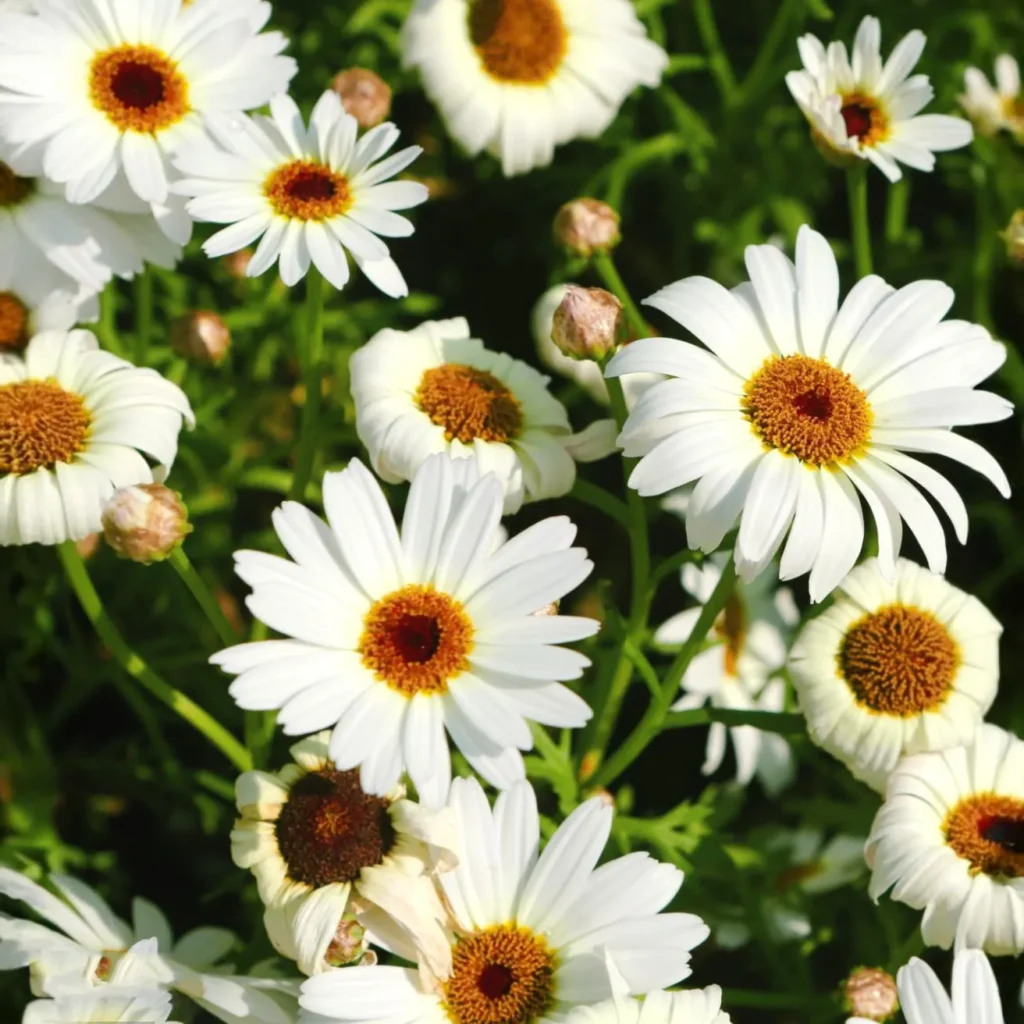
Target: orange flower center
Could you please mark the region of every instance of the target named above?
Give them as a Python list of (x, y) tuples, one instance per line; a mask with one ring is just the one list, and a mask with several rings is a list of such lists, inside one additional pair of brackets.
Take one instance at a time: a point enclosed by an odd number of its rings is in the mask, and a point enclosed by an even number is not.
[(862, 146), (872, 146), (888, 138), (890, 131), (888, 115), (884, 112), (874, 98), (861, 93), (856, 92), (843, 95), (843, 104), (840, 112), (844, 122), (848, 138), (856, 138)]
[(33, 179), (18, 176), (7, 164), (0, 161), (0, 208), (8, 208), (18, 206), (34, 192), (35, 186)]
[(277, 214), (283, 217), (305, 221), (320, 221), (342, 215), (350, 209), (354, 201), (347, 178), (324, 165), (308, 160), (294, 160), (273, 170), (264, 182), (263, 191)]
[(147, 45), (122, 44), (95, 56), (91, 62), (89, 88), (91, 100), (95, 108), (104, 113), (110, 122), (122, 132), (153, 133), (160, 132), (180, 122), (190, 111), (188, 82), (174, 61), (160, 51)]
[(19, 351), (23, 348), (28, 339), (29, 314), (27, 308), (16, 295), (8, 291), (0, 291), (0, 350)]
[(84, 450), (92, 418), (80, 396), (65, 390), (54, 380), (14, 382), (0, 387), (0, 473), (27, 474), (41, 468), (48, 468), (59, 462), (70, 463), (76, 454)]
[(960, 800), (947, 814), (943, 826), (946, 842), (959, 857), (970, 862), (972, 875), (982, 873), (999, 878), (1018, 878), (1024, 876), (1024, 801), (1017, 798), (988, 792), (973, 794)]
[(518, 436), (523, 426), (523, 417), (519, 402), (503, 382), (489, 372), (460, 364), (444, 364), (425, 371), (415, 394), (415, 402), (434, 424), (444, 427), (446, 438), (468, 444), (477, 439), (496, 442), (505, 442)]
[(469, 34), (486, 72), (497, 81), (529, 85), (541, 85), (549, 81), (560, 68), (568, 50), (568, 35), (558, 4), (553, 0), (473, 0), (469, 13)]

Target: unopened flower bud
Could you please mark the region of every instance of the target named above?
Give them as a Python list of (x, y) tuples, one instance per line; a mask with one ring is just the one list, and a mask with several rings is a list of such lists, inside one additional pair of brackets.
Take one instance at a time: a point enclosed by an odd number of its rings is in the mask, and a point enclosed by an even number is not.
[(365, 129), (372, 128), (385, 120), (390, 112), (391, 106), (392, 90), (383, 79), (371, 70), (354, 67), (339, 72), (333, 79), (331, 87), (341, 98), (343, 107)]
[(210, 311), (199, 310), (188, 314), (175, 320), (171, 326), (170, 341), (172, 349), (183, 357), (193, 361), (217, 365), (224, 359), (230, 347), (231, 341), (230, 330), (218, 314)]
[(614, 351), (626, 338), (625, 316), (621, 302), (611, 293), (599, 288), (585, 288), (570, 284), (554, 315), (552, 325), (552, 339), (563, 354), (579, 359), (591, 359), (600, 362)]
[(254, 249), (244, 248), (225, 255), (221, 261), (225, 269), (230, 276), (240, 280), (245, 278), (248, 266), (254, 255)]
[(335, 967), (344, 966), (362, 958), (366, 952), (365, 931), (354, 916), (346, 914), (339, 923), (335, 935), (326, 952), (325, 959), (328, 964)]
[(1002, 236), (1005, 242), (1009, 259), (1020, 265), (1024, 265), (1024, 207), (1014, 213)]
[(554, 221), (555, 240), (577, 256), (588, 257), (594, 254), (608, 252), (620, 242), (620, 218), (614, 209), (604, 202), (590, 198), (580, 198), (571, 201), (561, 207)]
[(76, 542), (75, 546), (79, 554), (84, 560), (88, 560), (94, 555), (98, 548), (100, 543), (101, 537), (100, 533), (91, 533)]
[(106, 541), (120, 556), (144, 564), (165, 559), (192, 530), (187, 518), (187, 511), (179, 495), (162, 484), (154, 483), (127, 487), (116, 491), (103, 510), (102, 518), (103, 530)]
[(865, 967), (858, 967), (851, 972), (843, 987), (843, 991), (846, 1009), (852, 1015), (882, 1022), (891, 1018), (900, 1009), (896, 982), (890, 974), (881, 968)]

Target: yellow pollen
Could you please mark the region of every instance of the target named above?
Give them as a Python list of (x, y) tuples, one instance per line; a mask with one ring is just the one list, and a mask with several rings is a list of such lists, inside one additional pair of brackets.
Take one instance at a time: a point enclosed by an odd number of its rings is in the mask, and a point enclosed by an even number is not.
[(452, 972), (443, 989), (443, 1007), (452, 1024), (531, 1024), (547, 1012), (553, 1003), (553, 977), (556, 965), (554, 955), (545, 942), (527, 929), (509, 925), (498, 925), (460, 939), (454, 947)]
[(444, 364), (425, 371), (414, 397), (415, 402), (434, 424), (444, 427), (446, 438), (468, 444), (477, 439), (503, 443), (518, 436), (524, 426), (520, 403), (502, 381), (489, 372), (462, 364)]
[(113, 125), (123, 132), (154, 133), (162, 131), (180, 122), (190, 111), (188, 82), (174, 61), (160, 51), (147, 45), (122, 44), (94, 56), (90, 68), (89, 91), (93, 106), (104, 114)]
[(973, 794), (960, 800), (947, 814), (943, 826), (946, 843), (962, 859), (969, 861), (971, 875), (982, 873), (999, 878), (1019, 878), (1024, 876), (1024, 802), (1018, 798), (987, 792)]
[(278, 214), (283, 217), (305, 221), (321, 221), (342, 215), (352, 207), (353, 199), (348, 179), (325, 165), (309, 160), (294, 160), (277, 168), (268, 175), (263, 186), (264, 194)]
[(0, 387), (0, 473), (26, 474), (41, 468), (48, 468), (59, 462), (70, 463), (78, 452), (83, 452), (92, 418), (80, 396), (62, 388), (54, 379), (15, 382)]
[(18, 297), (11, 292), (5, 291), (0, 291), (0, 351), (21, 351), (28, 339), (29, 314), (27, 308)]
[(1009, 124), (1011, 128), (1014, 132), (1024, 132), (1024, 100), (1021, 96), (1003, 97), (1002, 104), (1003, 116)]
[(909, 717), (940, 706), (952, 691), (960, 661), (959, 647), (945, 626), (930, 613), (910, 606), (893, 604), (863, 617), (847, 631), (837, 656), (838, 671), (860, 705), (883, 715)]
[(767, 449), (776, 449), (814, 467), (843, 462), (860, 454), (870, 438), (873, 414), (866, 396), (847, 374), (822, 360), (800, 355), (771, 356), (748, 381), (745, 389), (744, 410), (755, 432)]
[(11, 207), (19, 205), (33, 193), (35, 187), (33, 179), (18, 176), (7, 164), (0, 161), (0, 208)]
[(843, 94), (841, 112), (848, 138), (857, 138), (862, 146), (870, 147), (888, 138), (890, 133), (890, 120), (875, 98), (859, 92)]
[(556, 0), (472, 0), (469, 15), (469, 34), (486, 72), (497, 81), (528, 85), (543, 85), (555, 76), (564, 61), (568, 47), (568, 33)]
[(364, 620), (364, 629), (358, 647), (364, 665), (382, 682), (408, 698), (420, 693), (445, 693), (450, 680), (468, 669), (468, 656), (473, 647), (474, 626), (460, 603), (448, 595), (423, 585), (409, 585), (380, 599), (371, 607)]
[(714, 635), (723, 641), (725, 649), (725, 673), (730, 676), (736, 676), (739, 659), (745, 644), (747, 628), (747, 620), (746, 609), (742, 600), (734, 593), (730, 597), (714, 626)]

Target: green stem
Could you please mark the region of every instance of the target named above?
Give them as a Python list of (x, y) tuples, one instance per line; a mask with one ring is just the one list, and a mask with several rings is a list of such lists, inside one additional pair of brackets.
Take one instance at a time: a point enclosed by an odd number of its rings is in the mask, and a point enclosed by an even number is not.
[[(631, 296), (616, 268), (614, 263), (608, 254), (599, 254), (593, 257), (593, 266), (609, 289), (622, 303), (632, 334), (636, 337), (645, 337), (649, 335), (649, 328), (643, 316)], [(608, 381), (609, 391), (611, 391), (611, 381)], [(619, 423), (620, 429), (623, 424)]]
[(872, 273), (872, 259), (868, 212), (867, 177), (868, 166), (866, 162), (858, 160), (857, 164), (847, 169), (847, 181), (852, 244), (854, 250), (855, 266), (858, 278), (866, 277)]
[(206, 711), (184, 694), (167, 683), (128, 645), (106, 611), (102, 601), (92, 582), (85, 564), (72, 541), (67, 541), (57, 546), (57, 552), (68, 580), (89, 620), (101, 640), (125, 671), (154, 696), (200, 732), (229, 759), (239, 771), (251, 769), (251, 757), (243, 745)]
[(886, 210), (885, 231), (885, 238), (887, 245), (895, 245), (901, 242), (905, 231), (909, 201), (910, 181), (909, 177), (905, 175), (900, 180), (889, 186)]
[(764, 80), (777, 66), (777, 57), (780, 47), (793, 37), (789, 23), (793, 15), (803, 6), (803, 0), (785, 0), (779, 7), (753, 65), (736, 93), (734, 99), (737, 106), (743, 105), (763, 90)]
[(224, 614), (216, 598), (196, 571), (181, 546), (173, 550), (168, 559), (196, 601), (225, 646), (231, 646), (239, 642), (239, 636)]
[(735, 102), (738, 92), (737, 82), (731, 64), (722, 44), (713, 13), (711, 0), (694, 0), (694, 14), (700, 36), (707, 53), (709, 67), (718, 85), (724, 105), (730, 106)]
[(604, 489), (577, 477), (571, 490), (569, 496), (600, 511), (615, 522), (627, 529), (629, 528), (629, 511), (625, 503)]
[(303, 372), (305, 387), (305, 400), (303, 405), (299, 441), (294, 474), (288, 497), (292, 500), (302, 501), (311, 478), (316, 454), (317, 424), (322, 397), (323, 344), (325, 280), (314, 267), (310, 267), (306, 280), (306, 301), (305, 338), (301, 349), (303, 353)]
[(717, 722), (731, 727), (752, 726), (763, 731), (784, 735), (802, 734), (805, 730), (805, 718), (799, 713), (728, 709), (708, 705), (702, 708), (670, 713), (665, 717), (663, 729), (685, 728), (705, 725)]
[(142, 366), (146, 364), (153, 321), (154, 281), (151, 269), (147, 266), (135, 277), (135, 341), (133, 358), (136, 365)]
[(125, 351), (117, 332), (116, 323), (116, 282), (111, 280), (99, 295), (100, 314), (99, 319), (93, 328), (95, 333), (102, 344), (107, 350), (119, 356), (125, 356)]

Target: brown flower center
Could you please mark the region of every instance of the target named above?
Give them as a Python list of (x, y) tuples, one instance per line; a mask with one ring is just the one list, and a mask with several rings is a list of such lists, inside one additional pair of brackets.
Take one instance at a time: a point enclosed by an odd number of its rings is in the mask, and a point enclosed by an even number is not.
[(453, 951), (452, 973), (445, 985), (443, 1006), (452, 1024), (530, 1024), (548, 1011), (553, 1003), (554, 955), (543, 940), (526, 929), (510, 925), (499, 925), (460, 939)]
[(872, 711), (891, 716), (910, 717), (941, 705), (952, 690), (960, 661), (959, 647), (943, 624), (930, 613), (913, 607), (898, 604), (885, 607), (862, 618), (847, 631), (838, 653), (838, 670), (859, 703)]
[(35, 184), (33, 179), (18, 176), (7, 164), (0, 161), (0, 208), (8, 208), (18, 206), (26, 199), (32, 195), (35, 189)]
[(840, 112), (846, 128), (847, 138), (857, 138), (862, 146), (871, 146), (885, 140), (889, 135), (889, 118), (880, 107), (875, 99), (860, 93), (851, 93), (843, 96), (843, 103)]
[(468, 444), (477, 439), (496, 442), (505, 442), (518, 436), (524, 426), (520, 403), (502, 381), (489, 372), (460, 364), (444, 364), (425, 371), (413, 399), (431, 421), (445, 429), (446, 438)]
[(728, 600), (714, 627), (714, 635), (722, 640), (725, 650), (725, 671), (728, 676), (736, 676), (738, 663), (745, 644), (747, 628), (747, 613), (743, 601), (734, 593)]
[(353, 199), (347, 178), (324, 165), (308, 160), (294, 160), (277, 168), (268, 175), (263, 187), (264, 193), (278, 214), (283, 217), (305, 221), (320, 221), (343, 215), (352, 205)]
[(553, 0), (473, 0), (469, 13), (469, 33), (486, 72), (497, 81), (531, 85), (542, 85), (551, 79), (559, 69), (567, 53), (568, 35), (558, 4)]
[(449, 680), (468, 669), (467, 657), (473, 646), (474, 626), (460, 603), (447, 595), (427, 586), (409, 585), (378, 600), (366, 615), (359, 647), (363, 663), (379, 680), (409, 698), (419, 692), (442, 693), (446, 691)]
[(29, 314), (26, 306), (16, 295), (8, 291), (0, 291), (0, 350), (19, 351), (24, 347), (28, 339)]
[(92, 418), (79, 395), (65, 390), (55, 381), (50, 379), (18, 382), (0, 386), (0, 473), (27, 474), (41, 468), (48, 468), (59, 462), (70, 463), (76, 454), (84, 450)]
[(325, 768), (303, 776), (291, 789), (288, 800), (275, 823), (276, 840), (290, 878), (315, 888), (356, 879), (362, 868), (381, 863), (394, 844), (395, 835), (388, 811), (388, 801), (366, 794), (359, 785), (359, 769), (343, 771)]
[(869, 439), (873, 415), (866, 396), (854, 383), (849, 375), (821, 360), (800, 355), (770, 357), (746, 384), (744, 409), (757, 435), (768, 449), (776, 449), (813, 466), (821, 466), (844, 461), (858, 454)]
[(947, 814), (943, 826), (946, 842), (959, 857), (970, 862), (972, 875), (980, 873), (1003, 878), (1018, 878), (1024, 876), (1024, 800), (989, 792), (973, 794), (960, 800)]
[(146, 45), (122, 44), (94, 56), (90, 69), (89, 88), (91, 102), (120, 130), (126, 132), (151, 133), (162, 131), (180, 122), (190, 111), (188, 82), (176, 63), (161, 51)]

